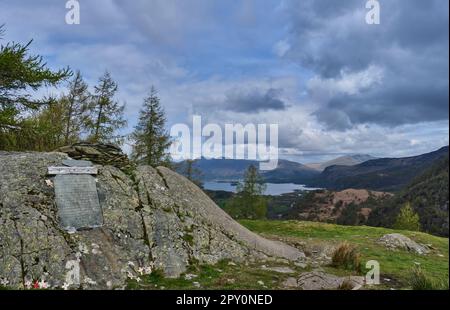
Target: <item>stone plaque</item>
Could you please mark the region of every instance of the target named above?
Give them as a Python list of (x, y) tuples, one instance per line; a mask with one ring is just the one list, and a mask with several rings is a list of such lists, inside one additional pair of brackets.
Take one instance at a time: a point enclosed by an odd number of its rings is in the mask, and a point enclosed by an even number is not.
[(103, 217), (98, 197), (95, 178), (93, 176), (85, 174), (77, 174), (73, 175), (67, 174), (57, 174), (54, 181), (56, 201), (58, 208), (58, 214), (60, 222), (60, 226), (65, 230), (72, 231), (83, 228), (94, 228), (103, 225)]

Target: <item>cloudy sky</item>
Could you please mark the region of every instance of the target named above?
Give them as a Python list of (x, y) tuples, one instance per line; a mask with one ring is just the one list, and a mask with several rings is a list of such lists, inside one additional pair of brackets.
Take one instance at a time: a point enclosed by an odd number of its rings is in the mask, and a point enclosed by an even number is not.
[[(49, 66), (55, 69), (69, 65), (73, 69), (79, 69), (92, 87), (106, 69), (119, 84), (118, 99), (125, 103), (130, 132), (135, 123), (142, 100), (152, 84), (157, 87), (168, 117), (169, 126), (178, 122), (190, 123), (193, 113), (201, 115), (205, 123), (279, 123), (280, 157), (306, 162), (328, 159), (342, 154), (363, 153), (386, 157), (413, 155), (428, 152), (448, 144), (449, 126), (449, 65), (448, 0), (397, 0), (381, 1), (381, 21), (379, 25), (369, 25), (365, 23), (366, 0), (287, 0), (281, 1), (263, 0), (222, 1), (200, 0), (135, 0), (131, 1), (109, 0), (79, 0), (81, 8), (81, 25), (66, 25), (65, 20), (65, 0), (0, 0), (0, 23), (7, 26), (3, 44), (9, 41), (25, 42), (34, 39), (31, 51), (43, 55)], [(46, 90), (55, 93), (65, 89)]]

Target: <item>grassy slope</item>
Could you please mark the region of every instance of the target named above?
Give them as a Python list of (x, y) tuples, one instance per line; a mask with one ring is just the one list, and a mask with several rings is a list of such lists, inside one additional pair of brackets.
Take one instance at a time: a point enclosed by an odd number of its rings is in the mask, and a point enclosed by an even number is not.
[[(287, 221), (266, 221), (244, 220), (240, 223), (248, 228), (269, 238), (289, 238), (289, 240), (300, 241), (310, 244), (337, 244), (343, 240), (357, 245), (362, 257), (363, 265), (366, 261), (374, 259), (380, 262), (381, 278), (388, 278), (392, 281), (373, 288), (384, 289), (391, 287), (400, 288), (408, 288), (408, 281), (411, 269), (415, 264), (419, 263), (424, 271), (436, 280), (448, 279), (448, 239), (437, 237), (422, 233), (405, 231), (400, 232), (405, 235), (420, 243), (431, 244), (433, 248), (432, 253), (422, 256), (402, 251), (391, 251), (376, 243), (376, 240), (385, 234), (395, 232), (391, 229), (360, 226), (344, 226), (313, 222)], [(223, 261), (214, 266), (194, 266), (186, 273), (198, 275), (193, 280), (186, 280), (183, 276), (178, 279), (167, 279), (156, 273), (142, 278), (141, 282), (129, 281), (129, 288), (134, 289), (197, 289), (199, 284), (201, 289), (276, 289), (282, 287), (281, 283), (288, 277), (293, 275), (281, 274), (261, 269), (261, 265), (271, 265), (282, 266), (278, 263), (261, 262), (236, 265)], [(328, 267), (323, 267), (327, 272), (342, 276), (355, 273)], [(290, 266), (298, 274), (307, 270), (290, 264)]]
[[(406, 286), (411, 269), (416, 263), (420, 263), (421, 268), (432, 277), (438, 279), (448, 279), (449, 261), (449, 239), (438, 237), (423, 233), (406, 231), (397, 231), (392, 229), (362, 226), (344, 226), (313, 222), (287, 221), (250, 221), (246, 220), (240, 222), (245, 226), (251, 230), (264, 235), (268, 237), (273, 236), (279, 236), (292, 237), (309, 242), (323, 242), (338, 243), (342, 241), (347, 241), (357, 245), (361, 254), (363, 264), (369, 260), (377, 260), (380, 264), (381, 274), (388, 278), (391, 277)], [(433, 251), (427, 255), (419, 255), (403, 251), (390, 251), (375, 241), (385, 234), (399, 232), (409, 237), (417, 242), (433, 246)]]

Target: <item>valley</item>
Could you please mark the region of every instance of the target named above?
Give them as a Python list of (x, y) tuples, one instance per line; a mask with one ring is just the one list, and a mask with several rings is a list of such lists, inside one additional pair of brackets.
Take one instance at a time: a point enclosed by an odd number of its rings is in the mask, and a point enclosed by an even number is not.
[[(285, 161), (275, 170), (261, 173), (271, 190), (265, 193), (268, 204), (266, 217), (273, 220), (288, 219), (305, 220), (348, 225), (364, 225), (392, 227), (401, 207), (410, 202), (414, 210), (419, 214), (421, 230), (440, 236), (448, 236), (448, 146), (432, 152), (412, 157), (371, 159), (351, 166), (347, 156), (344, 161), (342, 157), (322, 164), (347, 161), (347, 165), (334, 165), (325, 167), (320, 173), (316, 165), (316, 174), (306, 176), (304, 165), (292, 162)], [(218, 180), (214, 182), (207, 180), (205, 189), (208, 194), (222, 208), (234, 195), (236, 183), (221, 182), (221, 172), (228, 171), (225, 178), (237, 178), (241, 170), (249, 163), (244, 161), (234, 163), (230, 160), (215, 160), (223, 170), (216, 170), (205, 160), (199, 160), (198, 165), (199, 170), (207, 168), (207, 178)], [(269, 180), (292, 182), (278, 184), (282, 191), (273, 190), (277, 183)], [(370, 155), (356, 157), (359, 158), (372, 158)], [(303, 179), (303, 184), (296, 183), (297, 179)]]

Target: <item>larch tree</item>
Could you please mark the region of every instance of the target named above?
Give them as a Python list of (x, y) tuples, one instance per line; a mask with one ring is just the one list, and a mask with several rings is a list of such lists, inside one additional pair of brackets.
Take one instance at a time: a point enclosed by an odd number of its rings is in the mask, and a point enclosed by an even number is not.
[(144, 99), (143, 106), (140, 112), (138, 122), (131, 136), (133, 143), (132, 151), (131, 155), (133, 160), (155, 167), (161, 165), (166, 166), (170, 165), (170, 157), (168, 151), (168, 149), (171, 144), (171, 139), (165, 128), (166, 120), (164, 109), (161, 105), (156, 89), (152, 85), (149, 96)]
[(79, 139), (88, 118), (88, 108), (90, 96), (87, 83), (84, 81), (80, 71), (77, 71), (73, 79), (69, 82), (68, 89), (69, 87), (68, 93), (60, 99), (65, 111), (63, 120), (64, 124), (64, 143), (67, 144), (74, 142)]
[(231, 199), (225, 206), (224, 210), (236, 219), (262, 219), (266, 217), (267, 209), (267, 199), (263, 196), (266, 186), (263, 179), (260, 175), (257, 168), (253, 165), (250, 165), (245, 172), (243, 182), (239, 182), (237, 186), (237, 192), (234, 198)]
[[(33, 112), (55, 101), (54, 98), (37, 98), (34, 93), (43, 87), (52, 86), (56, 86), (67, 78), (71, 76), (72, 73), (69, 68), (53, 71), (49, 69), (41, 56), (37, 55), (29, 55), (29, 47), (33, 41), (31, 41), (24, 45), (17, 43), (9, 43), (0, 46), (0, 149), (19, 150), (16, 143), (20, 138), (20, 133), (24, 125), (24, 121)], [(0, 39), (2, 39), (3, 27), (0, 25)]]
[(124, 118), (124, 111), (125, 105), (121, 104), (115, 100), (115, 95), (118, 89), (118, 85), (112, 78), (109, 72), (105, 72), (103, 76), (99, 79), (98, 85), (94, 86), (94, 93), (89, 105), (90, 115), (86, 123), (86, 127), (89, 132), (88, 140), (92, 142), (109, 143), (121, 143), (123, 137), (118, 134), (116, 131), (126, 126), (127, 122)]

